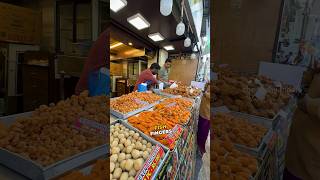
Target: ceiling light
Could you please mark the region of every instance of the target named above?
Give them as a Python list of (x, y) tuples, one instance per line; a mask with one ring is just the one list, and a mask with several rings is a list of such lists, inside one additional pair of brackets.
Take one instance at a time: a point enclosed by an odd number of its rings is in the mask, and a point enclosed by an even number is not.
[(182, 21), (177, 25), (176, 30), (176, 34), (179, 36), (183, 35), (185, 31), (185, 25)]
[(173, 2), (173, 0), (161, 0), (160, 3), (160, 11), (163, 16), (167, 16), (171, 14), (172, 10)]
[(158, 33), (150, 34), (148, 36), (149, 38), (156, 42), (159, 41), (165, 40), (164, 39), (164, 38), (161, 34), (157, 32)]
[(110, 0), (110, 8), (113, 12), (117, 12), (123, 8), (127, 5), (127, 1), (125, 0)]
[(127, 21), (137, 29), (140, 30), (150, 27), (150, 23), (139, 13), (136, 14), (128, 18)]
[(111, 44), (110, 49), (111, 49), (115, 48), (124, 44), (120, 42), (117, 43), (112, 45)]
[(185, 47), (189, 47), (191, 44), (191, 40), (188, 36), (184, 41), (184, 45)]
[(133, 45), (131, 42), (127, 43), (131, 46)]
[(169, 46), (164, 46), (164, 49), (168, 51), (173, 50), (174, 50), (174, 47), (171, 45), (167, 45)]

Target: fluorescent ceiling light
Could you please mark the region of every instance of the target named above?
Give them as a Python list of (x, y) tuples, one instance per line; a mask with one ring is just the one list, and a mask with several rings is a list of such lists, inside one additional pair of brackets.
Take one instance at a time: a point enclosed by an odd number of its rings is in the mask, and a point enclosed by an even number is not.
[(125, 0), (110, 0), (110, 8), (113, 12), (117, 12), (123, 8), (127, 5), (127, 1)]
[(123, 45), (123, 43), (119, 42), (110, 46), (110, 49), (112, 49), (119, 46)]
[(150, 23), (139, 13), (136, 14), (128, 18), (127, 21), (137, 29), (140, 30), (150, 27)]
[(173, 50), (174, 50), (174, 47), (171, 45), (166, 45), (168, 46), (164, 46), (164, 49), (168, 51)]
[(149, 38), (156, 42), (159, 41), (165, 40), (164, 39), (164, 38), (158, 31), (157, 33), (151, 34), (148, 35)]

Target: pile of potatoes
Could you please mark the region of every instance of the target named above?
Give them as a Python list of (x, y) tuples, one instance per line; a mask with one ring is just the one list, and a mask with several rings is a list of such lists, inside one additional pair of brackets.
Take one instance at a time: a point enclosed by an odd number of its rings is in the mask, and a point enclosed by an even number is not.
[(134, 180), (134, 178), (139, 171), (143, 166), (145, 162), (149, 156), (154, 146), (149, 142), (143, 138), (137, 133), (134, 131), (129, 129), (120, 123), (115, 124), (110, 126), (110, 132), (111, 130), (110, 139), (111, 145), (110, 168), (110, 179), (130, 180)]

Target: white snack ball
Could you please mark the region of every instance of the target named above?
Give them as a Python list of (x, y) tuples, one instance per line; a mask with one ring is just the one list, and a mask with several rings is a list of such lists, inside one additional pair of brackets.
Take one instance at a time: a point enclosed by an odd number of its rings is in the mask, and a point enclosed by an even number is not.
[(113, 142), (114, 140), (113, 136), (110, 136), (110, 142)]
[(117, 162), (118, 158), (118, 155), (116, 154), (114, 154), (110, 156), (110, 161), (113, 162)]
[(120, 152), (120, 148), (118, 147), (113, 147), (111, 151), (112, 154), (118, 154)]
[(128, 138), (129, 137), (129, 133), (127, 132), (124, 133), (125, 138)]
[(111, 162), (110, 165), (110, 173), (112, 173), (114, 171), (115, 167), (115, 166), (114, 162)]
[(124, 150), (124, 145), (123, 144), (119, 144), (118, 146), (122, 152), (123, 148)]
[(131, 151), (133, 152), (131, 153), (134, 160), (135, 159), (136, 159), (140, 157), (140, 151), (139, 151), (135, 149)]
[(120, 177), (120, 180), (127, 180), (129, 175), (128, 176), (128, 172), (123, 172)]
[(141, 143), (143, 139), (144, 138), (140, 137), (138, 139)]
[(119, 134), (118, 131), (115, 131), (113, 134), (114, 137), (118, 137)]
[(126, 160), (124, 160), (120, 162), (120, 167), (122, 170), (126, 170), (125, 169)]
[(125, 153), (120, 153), (118, 157), (118, 161), (121, 162), (124, 160), (125, 160)]
[(126, 153), (128, 154), (132, 152), (133, 148), (133, 146), (129, 146), (127, 147), (126, 148)]
[(131, 154), (126, 154), (126, 159), (131, 159), (132, 158)]
[(147, 145), (147, 148), (149, 148), (153, 145), (151, 143), (147, 143), (146, 147)]
[(141, 149), (142, 147), (142, 146), (141, 142), (137, 142), (135, 145), (136, 150), (137, 149)]
[(134, 177), (131, 176), (127, 179), (130, 180), (135, 180)]
[(135, 177), (136, 173), (136, 170), (135, 169), (131, 169), (129, 172), (129, 175)]
[(137, 140), (139, 137), (139, 133), (134, 133), (133, 137), (135, 137), (133, 138)]
[(121, 134), (118, 135), (118, 136), (120, 139), (125, 138), (125, 135), (121, 133)]
[(121, 144), (123, 144), (127, 141), (126, 140), (125, 138), (121, 138), (120, 141)]
[(145, 151), (142, 153), (142, 157), (146, 160), (148, 158), (149, 154), (147, 151)]
[(146, 149), (146, 145), (142, 145), (142, 146), (141, 150), (145, 151)]
[(127, 147), (131, 145), (131, 141), (128, 139), (127, 139), (124, 145)]
[(113, 178), (117, 179), (120, 178), (122, 171), (122, 169), (121, 168), (117, 168), (114, 170), (113, 177)]
[(116, 161), (115, 168), (119, 168), (120, 166), (121, 165), (117, 162)]
[(146, 149), (148, 153), (151, 153), (152, 149), (151, 151), (151, 148), (148, 148)]
[(119, 144), (119, 139), (118, 138), (114, 138), (113, 141), (117, 141)]
[(132, 130), (130, 130), (129, 133), (130, 136), (134, 135), (134, 131)]
[(147, 141), (146, 140), (142, 140), (142, 144), (145, 145), (147, 144)]
[(125, 170), (130, 171), (133, 167), (133, 160), (131, 159), (127, 159), (129, 160), (126, 160), (125, 166)]
[(143, 159), (139, 158), (139, 159), (134, 160), (134, 168), (137, 172), (138, 171), (142, 168), (144, 160), (143, 162)]
[(118, 141), (112, 141), (111, 147), (115, 147), (118, 146)]
[(111, 175), (113, 174), (110, 174), (110, 178), (111, 180), (113, 176)]

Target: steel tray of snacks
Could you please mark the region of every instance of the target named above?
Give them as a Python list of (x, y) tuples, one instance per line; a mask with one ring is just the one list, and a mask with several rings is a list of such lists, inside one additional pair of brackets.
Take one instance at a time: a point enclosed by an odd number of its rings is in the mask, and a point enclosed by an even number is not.
[[(16, 153), (11, 152), (3, 148), (0, 148), (0, 164), (1, 164), (23, 175), (28, 178), (36, 180), (43, 180), (52, 179), (61, 175), (81, 165), (89, 162), (107, 154), (109, 149), (106, 144), (93, 148), (85, 151), (67, 158), (45, 167), (36, 162), (26, 158)], [(7, 125), (9, 125), (14, 122), (17, 117), (27, 117), (31, 115), (31, 111), (27, 113), (17, 114), (0, 118), (0, 121)]]
[(153, 145), (158, 145), (163, 148), (163, 149), (165, 153), (157, 168), (154, 172), (153, 177), (152, 175), (152, 180), (156, 179), (157, 176), (162, 168), (164, 163), (168, 157), (169, 155), (170, 150), (167, 147), (151, 138), (147, 135), (142, 132), (136, 128), (132, 126), (126, 122), (122, 120), (118, 120), (114, 122), (109, 125), (114, 125), (118, 123), (123, 125), (127, 128), (134, 131), (135, 132), (139, 133), (140, 136), (149, 142)]

